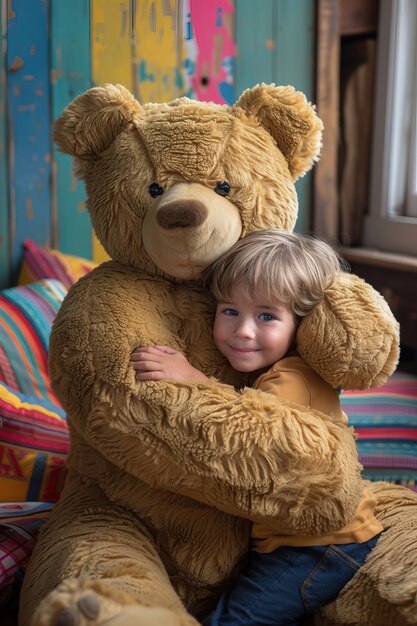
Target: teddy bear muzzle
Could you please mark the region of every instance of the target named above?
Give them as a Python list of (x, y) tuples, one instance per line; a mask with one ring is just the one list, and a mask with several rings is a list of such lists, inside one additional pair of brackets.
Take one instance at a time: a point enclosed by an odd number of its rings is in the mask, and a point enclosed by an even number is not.
[(186, 280), (196, 279), (204, 269), (239, 239), (242, 231), (242, 224), (238, 209), (229, 199), (218, 194), (214, 190), (198, 183), (180, 182), (169, 188), (167, 192), (155, 199), (144, 218), (142, 234), (143, 245), (150, 258), (161, 270), (170, 276)]
[(157, 222), (161, 228), (168, 230), (179, 228), (187, 228), (198, 227), (204, 224), (208, 216), (208, 209), (203, 202), (196, 200), (182, 200), (172, 202), (163, 206), (157, 213)]

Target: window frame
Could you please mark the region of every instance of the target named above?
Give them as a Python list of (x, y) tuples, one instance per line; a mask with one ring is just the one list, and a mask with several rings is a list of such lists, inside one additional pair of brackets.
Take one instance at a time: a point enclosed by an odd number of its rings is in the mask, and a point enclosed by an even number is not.
[(413, 0), (380, 0), (380, 12), (378, 36), (376, 89), (370, 188), (370, 213), (365, 217), (364, 230), (364, 245), (392, 252), (408, 254), (417, 254), (417, 218), (416, 203), (412, 200), (410, 204), (409, 214), (406, 216), (406, 204), (411, 198), (414, 190), (410, 186), (410, 182), (417, 179), (411, 175), (411, 167), (416, 167), (416, 100), (417, 83), (415, 70), (417, 55), (417, 2)]

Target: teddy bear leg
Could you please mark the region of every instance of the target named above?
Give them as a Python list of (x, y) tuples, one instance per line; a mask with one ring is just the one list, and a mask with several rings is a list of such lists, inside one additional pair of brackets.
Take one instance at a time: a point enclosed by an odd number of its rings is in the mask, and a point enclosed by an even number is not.
[(151, 626), (162, 623), (168, 626), (196, 626), (197, 622), (187, 612), (171, 583), (149, 534), (136, 517), (127, 510), (110, 503), (98, 488), (79, 484), (69, 475), (61, 501), (56, 506), (50, 520), (41, 532), (26, 573), (21, 594), (19, 626)]

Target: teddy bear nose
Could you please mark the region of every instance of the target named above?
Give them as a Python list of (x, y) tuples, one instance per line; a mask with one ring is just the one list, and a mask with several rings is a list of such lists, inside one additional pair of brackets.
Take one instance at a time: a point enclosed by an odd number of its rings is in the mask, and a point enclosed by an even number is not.
[(197, 227), (202, 225), (207, 218), (208, 214), (207, 207), (201, 201), (195, 200), (184, 200), (180, 201), (175, 201), (168, 203), (160, 208), (157, 214), (156, 220), (160, 227), (167, 230), (178, 228)]

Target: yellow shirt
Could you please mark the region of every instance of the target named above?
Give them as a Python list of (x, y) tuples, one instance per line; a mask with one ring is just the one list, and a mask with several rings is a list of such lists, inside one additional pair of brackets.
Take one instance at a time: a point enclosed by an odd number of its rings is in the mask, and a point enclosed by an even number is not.
[[(280, 399), (293, 402), (322, 412), (346, 424), (348, 420), (341, 407), (338, 392), (329, 385), (298, 356), (288, 356), (275, 364), (270, 369), (255, 380), (253, 388), (272, 393)], [(345, 526), (329, 534), (321, 536), (313, 535), (281, 535), (275, 530), (261, 523), (253, 523), (251, 535), (253, 549), (259, 552), (271, 552), (281, 546), (311, 546), (337, 544), (360, 543), (369, 540), (381, 532), (383, 528), (374, 515), (376, 500), (369, 491), (364, 490), (353, 520)]]

